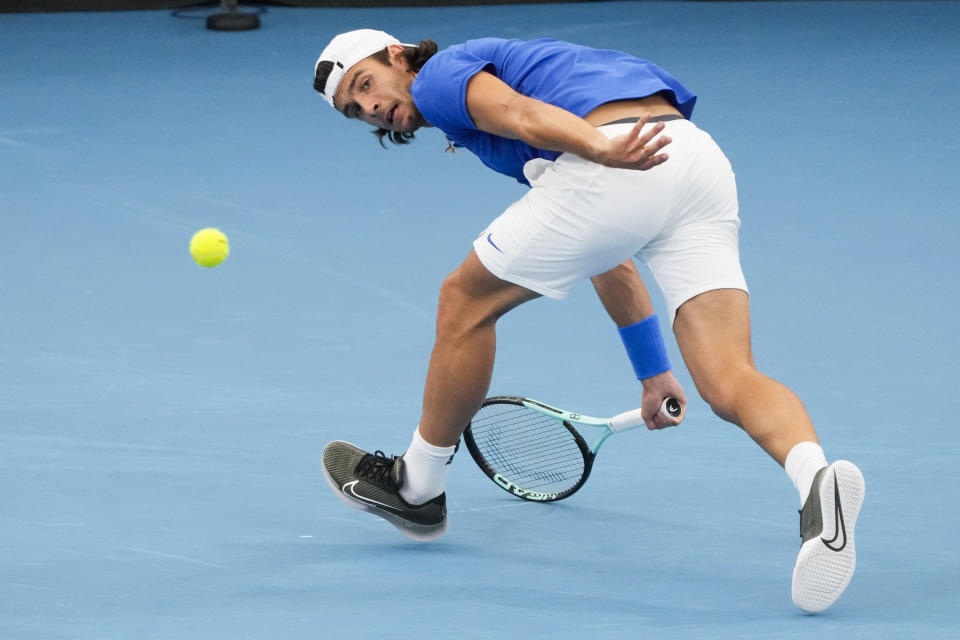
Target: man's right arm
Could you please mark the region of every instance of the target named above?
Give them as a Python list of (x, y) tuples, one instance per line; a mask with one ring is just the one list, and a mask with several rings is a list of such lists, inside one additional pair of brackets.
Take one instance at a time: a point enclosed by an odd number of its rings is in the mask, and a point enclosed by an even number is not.
[(609, 167), (645, 170), (652, 168), (667, 160), (667, 155), (658, 152), (671, 141), (665, 136), (654, 139), (663, 129), (663, 123), (658, 123), (645, 132), (640, 131), (648, 118), (641, 118), (630, 132), (610, 140), (593, 126), (569, 111), (520, 94), (497, 77), (487, 72), (479, 72), (469, 80), (466, 95), (467, 109), (477, 128), (489, 133), (511, 139), (519, 139), (536, 148), (561, 152), (568, 152)]

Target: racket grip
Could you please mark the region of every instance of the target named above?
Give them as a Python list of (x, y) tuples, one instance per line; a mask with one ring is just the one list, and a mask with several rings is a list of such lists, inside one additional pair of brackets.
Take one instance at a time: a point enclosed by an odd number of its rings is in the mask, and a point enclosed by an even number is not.
[[(641, 409), (636, 409), (616, 415), (608, 421), (609, 428), (615, 432), (627, 430), (646, 425), (645, 424)], [(672, 397), (668, 397), (661, 403), (660, 410), (664, 415), (675, 419), (682, 418), (683, 412), (683, 407), (678, 400)]]
[(608, 424), (612, 432), (624, 431), (646, 425), (645, 424), (641, 409), (635, 409), (617, 415), (609, 419)]

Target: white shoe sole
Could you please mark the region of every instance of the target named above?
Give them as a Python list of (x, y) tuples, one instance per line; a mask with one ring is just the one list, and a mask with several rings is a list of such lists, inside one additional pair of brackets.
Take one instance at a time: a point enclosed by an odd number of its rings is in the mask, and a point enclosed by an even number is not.
[[(823, 474), (819, 492), (823, 530), (820, 535), (802, 544), (793, 573), (792, 586), (792, 596), (794, 604), (805, 611), (813, 613), (822, 611), (834, 603), (845, 590), (855, 570), (856, 560), (854, 529), (865, 494), (865, 481), (860, 471), (852, 462), (842, 460), (832, 463)], [(836, 506), (835, 496), (839, 496), (840, 508)]]
[(394, 526), (402, 533), (412, 539), (421, 542), (426, 542), (434, 540), (446, 533), (449, 528), (449, 521), (445, 519), (441, 525), (419, 525), (394, 514), (348, 497), (328, 473), (325, 467), (321, 464), (324, 477), (331, 490), (343, 503), (352, 508), (375, 515), (385, 520)]

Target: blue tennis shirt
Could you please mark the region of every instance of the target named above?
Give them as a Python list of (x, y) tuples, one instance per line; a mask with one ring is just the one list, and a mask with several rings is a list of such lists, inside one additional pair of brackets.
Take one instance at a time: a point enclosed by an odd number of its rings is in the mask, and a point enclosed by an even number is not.
[(450, 141), (475, 153), (486, 166), (528, 185), (523, 173), (524, 164), (534, 158), (555, 159), (561, 153), (533, 147), (522, 141), (504, 138), (477, 129), (467, 111), (466, 92), (469, 79), (482, 70), (493, 74), (519, 93), (562, 108), (582, 117), (601, 105), (612, 101), (642, 98), (662, 91), (689, 120), (697, 97), (657, 65), (619, 51), (595, 49), (551, 39), (540, 39), (529, 41), (483, 38), (452, 46), (437, 53), (424, 64), (411, 86), (413, 100), (427, 122), (443, 131)]

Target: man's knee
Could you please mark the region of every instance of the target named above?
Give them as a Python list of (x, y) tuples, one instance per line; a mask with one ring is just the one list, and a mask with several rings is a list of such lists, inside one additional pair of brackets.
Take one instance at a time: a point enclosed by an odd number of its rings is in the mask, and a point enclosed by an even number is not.
[(753, 368), (745, 364), (737, 367), (729, 367), (715, 375), (709, 376), (697, 382), (698, 391), (716, 415), (726, 421), (739, 425), (739, 406), (742, 395), (749, 386), (749, 379), (756, 372)]
[(523, 303), (539, 296), (533, 291), (498, 278), (490, 273), (481, 263), (473, 251), (467, 259), (455, 270), (447, 276), (441, 286), (438, 305), (437, 326), (438, 334), (461, 334), (477, 329), (485, 329), (495, 324), (498, 319), (510, 310)]
[(496, 297), (472, 287), (469, 279), (465, 278), (462, 267), (450, 272), (441, 285), (438, 302), (437, 323), (438, 332), (460, 332), (472, 329), (482, 325), (495, 323), (505, 310), (501, 311)]
[(466, 320), (470, 306), (467, 293), (464, 289), (459, 268), (446, 276), (441, 286), (438, 300), (437, 323), (438, 331), (454, 329)]

